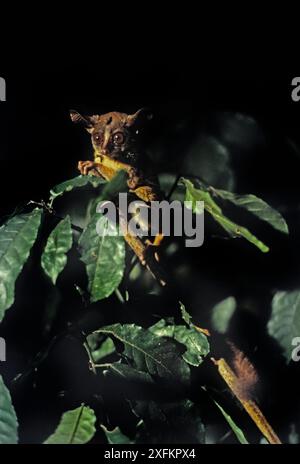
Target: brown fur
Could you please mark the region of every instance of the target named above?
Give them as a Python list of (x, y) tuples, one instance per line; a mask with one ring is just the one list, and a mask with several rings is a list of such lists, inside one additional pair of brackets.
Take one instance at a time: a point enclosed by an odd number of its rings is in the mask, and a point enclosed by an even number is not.
[(246, 398), (250, 397), (258, 381), (258, 376), (256, 371), (254, 367), (246, 356), (231, 343), (230, 344), (231, 348), (234, 354), (233, 362), (233, 366), (237, 379), (237, 383), (236, 387), (241, 395), (241, 396)]

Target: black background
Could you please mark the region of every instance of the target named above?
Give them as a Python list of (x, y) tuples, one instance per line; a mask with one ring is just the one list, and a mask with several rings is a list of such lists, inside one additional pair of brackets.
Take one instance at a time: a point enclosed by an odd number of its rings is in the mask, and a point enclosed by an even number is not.
[[(155, 115), (151, 137), (159, 137), (184, 119), (188, 120), (187, 129), (181, 138), (182, 147), (187, 148), (192, 142), (200, 120), (207, 126), (211, 114), (215, 112), (237, 112), (244, 113), (256, 119), (268, 138), (267, 151), (242, 159), (235, 165), (239, 170), (238, 180), (243, 188), (262, 189), (278, 201), (286, 199), (297, 201), (293, 195), (297, 188), (297, 149), (299, 105), (291, 99), (293, 73), (245, 73), (193, 72), (189, 74), (167, 66), (162, 70), (149, 63), (149, 68), (136, 69), (107, 73), (95, 70), (93, 66), (79, 65), (54, 72), (37, 70), (31, 73), (2, 73), (7, 82), (7, 102), (1, 104), (0, 110), (1, 124), (1, 167), (6, 178), (11, 175), (19, 187), (8, 194), (5, 179), (1, 184), (2, 201), (1, 208), (3, 213), (9, 212), (24, 196), (31, 199), (45, 196), (49, 186), (76, 172), (76, 162), (88, 151), (88, 135), (85, 139), (75, 132), (68, 115), (68, 108), (74, 107), (83, 113), (103, 113), (113, 109), (132, 113), (144, 105), (150, 107)], [(183, 157), (175, 150), (179, 140), (167, 140), (169, 149), (164, 158), (159, 160), (163, 167), (171, 170), (177, 157)], [(293, 140), (296, 145), (286, 147), (287, 138)], [(210, 129), (217, 132), (217, 126)], [(288, 176), (283, 174), (288, 170)]]

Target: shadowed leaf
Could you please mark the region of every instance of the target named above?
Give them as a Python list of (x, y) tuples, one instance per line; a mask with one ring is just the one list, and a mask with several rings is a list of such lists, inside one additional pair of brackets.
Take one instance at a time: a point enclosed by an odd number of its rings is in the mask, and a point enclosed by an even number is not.
[(264, 201), (256, 196), (252, 194), (243, 195), (239, 195), (234, 193), (223, 190), (215, 189), (215, 190), (220, 197), (231, 202), (237, 206), (245, 209), (253, 214), (262, 220), (269, 223), (273, 228), (283, 233), (288, 234), (289, 232), (288, 227), (286, 222), (279, 212), (273, 208)]
[(283, 350), (285, 358), (288, 362), (291, 361), (292, 353), (296, 345), (293, 344), (293, 340), (300, 337), (300, 290), (296, 290), (291, 292), (285, 291), (280, 291), (275, 294), (272, 301), (272, 311), (270, 319), (268, 323), (268, 333), (274, 338), (275, 338)]
[(212, 325), (214, 329), (220, 333), (225, 334), (227, 331), (232, 317), (235, 311), (237, 306), (236, 301), (234, 297), (228, 297), (217, 304), (212, 308), (211, 319)]
[(55, 186), (50, 192), (50, 200), (54, 201), (53, 200), (67, 192), (69, 192), (76, 188), (80, 188), (85, 186), (90, 185), (95, 188), (103, 184), (108, 183), (102, 178), (90, 175), (82, 176), (84, 175), (80, 175), (73, 178), (63, 182)]
[(219, 223), (222, 227), (230, 236), (234, 238), (239, 237), (243, 237), (258, 248), (263, 252), (268, 252), (269, 248), (249, 231), (248, 229), (235, 223), (224, 215), (221, 208), (217, 204), (212, 197), (209, 191), (199, 189), (194, 187), (191, 181), (187, 179), (182, 179), (182, 180), (186, 187), (186, 194), (185, 201), (190, 201), (192, 206), (192, 210), (196, 213), (202, 213), (198, 209), (198, 202), (203, 201), (205, 210), (213, 217), (215, 221)]
[(156, 336), (150, 330), (146, 330), (133, 324), (114, 324), (114, 325), (103, 327), (97, 332), (111, 336), (124, 344), (124, 350), (123, 354), (127, 359), (131, 361), (133, 367), (138, 371), (149, 374), (154, 378), (166, 381), (174, 381), (180, 384), (188, 384), (190, 380), (190, 370), (188, 366), (181, 357), (181, 352), (180, 345), (173, 340)]
[(103, 425), (101, 425), (101, 427), (104, 432), (109, 444), (130, 444), (134, 443), (134, 442), (130, 440), (127, 436), (122, 433), (119, 427), (115, 427), (113, 430), (109, 430)]
[(197, 367), (202, 363), (203, 359), (209, 352), (209, 344), (206, 336), (202, 333), (196, 330), (193, 326), (189, 327), (182, 325), (167, 325), (166, 321), (162, 319), (149, 329), (151, 332), (160, 337), (168, 337), (173, 338), (177, 341), (182, 344), (186, 347), (186, 351), (182, 355), (183, 359), (189, 364)]

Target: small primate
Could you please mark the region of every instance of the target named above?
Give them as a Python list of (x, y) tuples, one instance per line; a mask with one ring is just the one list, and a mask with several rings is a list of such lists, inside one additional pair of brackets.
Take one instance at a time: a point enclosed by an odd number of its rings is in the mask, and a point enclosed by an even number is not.
[(145, 109), (140, 109), (134, 114), (130, 115), (118, 112), (112, 112), (101, 115), (83, 116), (73, 110), (70, 111), (70, 115), (73, 122), (82, 124), (91, 135), (91, 139), (94, 150), (94, 160), (83, 161), (79, 161), (78, 168), (82, 175), (92, 174), (101, 176), (107, 180), (111, 180), (118, 171), (124, 169), (128, 174), (128, 186), (131, 192), (133, 192), (141, 199), (146, 202), (162, 199), (157, 178), (153, 173), (148, 160), (144, 153), (142, 153), (139, 144), (139, 128), (147, 118), (151, 117)]
[[(94, 160), (79, 161), (78, 168), (82, 175), (91, 175), (100, 176), (109, 181), (121, 170), (127, 171), (128, 177), (127, 183), (129, 191), (145, 202), (158, 201), (162, 200), (163, 196), (160, 190), (158, 180), (151, 167), (149, 161), (139, 147), (139, 129), (150, 116), (144, 108), (131, 115), (118, 112), (112, 112), (100, 115), (83, 116), (74, 110), (70, 110), (71, 120), (84, 126), (91, 135), (91, 139), (94, 151)], [(161, 277), (148, 252), (150, 246), (159, 246), (163, 237), (160, 233), (155, 237), (153, 242), (147, 240), (144, 244), (141, 239), (131, 234), (123, 223), (124, 238), (143, 264), (148, 268), (161, 285), (165, 285), (165, 281)], [(156, 251), (154, 255), (155, 260), (160, 261)]]

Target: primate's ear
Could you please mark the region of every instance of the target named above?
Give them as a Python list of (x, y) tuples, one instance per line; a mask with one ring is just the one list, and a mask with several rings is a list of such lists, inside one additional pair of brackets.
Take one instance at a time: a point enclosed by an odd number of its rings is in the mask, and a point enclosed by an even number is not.
[(141, 108), (135, 113), (131, 115), (128, 115), (126, 124), (127, 126), (131, 126), (139, 122), (142, 122), (146, 120), (150, 121), (153, 117), (153, 116), (152, 112), (149, 109), (145, 108)]
[(74, 110), (70, 110), (70, 115), (72, 122), (83, 125), (88, 132), (91, 132), (94, 123), (93, 116), (82, 116), (81, 114)]

